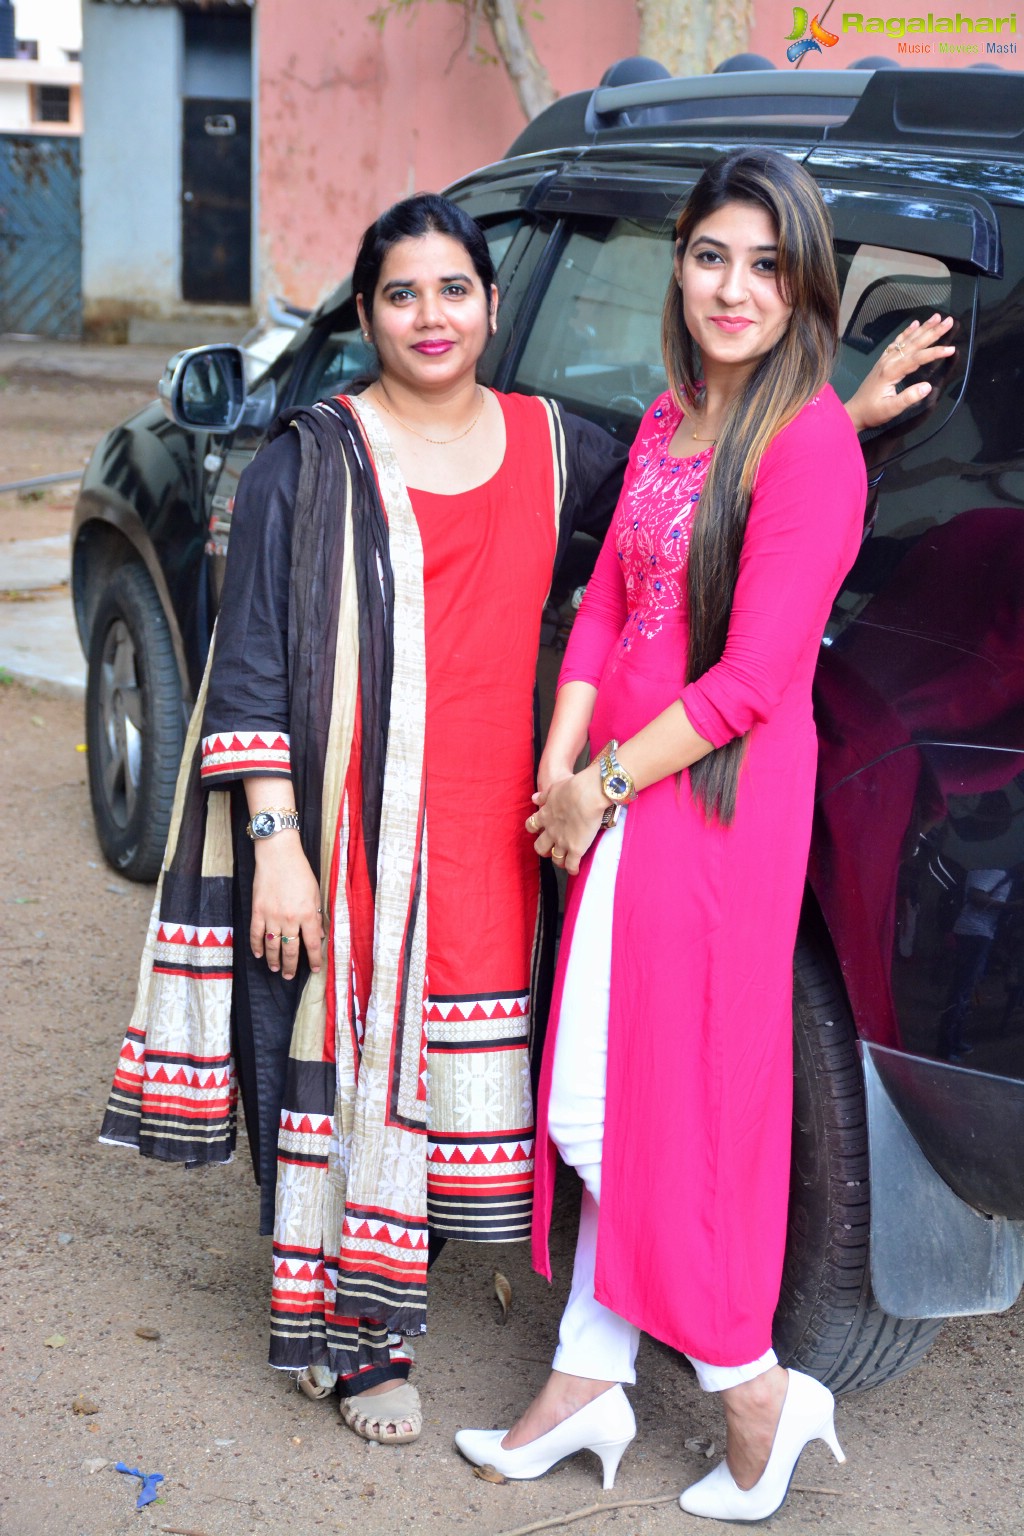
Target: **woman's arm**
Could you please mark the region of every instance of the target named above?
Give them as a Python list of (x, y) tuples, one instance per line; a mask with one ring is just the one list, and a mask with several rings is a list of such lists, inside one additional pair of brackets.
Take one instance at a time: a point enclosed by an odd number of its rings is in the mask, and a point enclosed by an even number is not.
[(544, 795), (557, 780), (572, 776), (578, 757), (587, 741), (589, 727), (597, 694), (597, 687), (585, 681), (570, 681), (560, 686), (557, 693), (554, 711), (538, 770), (538, 789)]
[[(291, 772), (287, 641), (292, 518), (301, 458), (297, 433), (287, 432), (259, 452), (239, 481), (203, 722), (202, 783), (212, 789), (242, 781), (250, 816), (263, 809), (292, 810), (296, 804)], [(301, 936), (313, 971), (321, 966), (321, 934), (319, 889), (297, 831), (287, 830), (254, 841), (256, 863), (249, 940), (253, 954), (289, 980), (297, 970)], [(297, 942), (281, 943), (281, 934)]]
[[(542, 780), (534, 800), (541, 829), (534, 846), (539, 855), (550, 856), (553, 847), (565, 851), (564, 867), (569, 874), (578, 874), (581, 860), (600, 830), (602, 819), (610, 804), (601, 787), (599, 762), (596, 758), (580, 772), (552, 780), (546, 788)], [(712, 750), (712, 744), (695, 731), (681, 702), (676, 701), (618, 749), (619, 760), (630, 773), (638, 790), (692, 765)], [(588, 726), (596, 693), (593, 689), (587, 708)]]
[(545, 792), (555, 780), (572, 774), (578, 756), (585, 744), (597, 690), (610, 651), (617, 642), (627, 614), (625, 587), (617, 552), (613, 522), (607, 533), (570, 635), (560, 674), (554, 713), (538, 770), (538, 787)]
[(953, 326), (953, 319), (936, 314), (923, 324), (913, 320), (885, 350), (845, 407), (858, 432), (886, 425), (909, 408), (925, 399), (933, 387), (929, 382), (920, 382), (900, 390), (896, 389), (902, 380), (928, 364), (954, 355), (956, 348), (950, 345), (940, 345), (939, 340)]
[(290, 430), (258, 452), (239, 480), (232, 517), (228, 552), (203, 719), (202, 783), (209, 787), (221, 787), (252, 774), (290, 778), (290, 720), (287, 643), (292, 519), (301, 459), (298, 434)]
[[(832, 393), (809, 408), (772, 444), (762, 464), (749, 517), (723, 658), (644, 728), (619, 746), (618, 757), (639, 790), (689, 766), (714, 749), (768, 719), (790, 682), (811, 634), (821, 634), (837, 587), (857, 552), (864, 497), (864, 468), (857, 441), (842, 420)], [(598, 764), (593, 763), (572, 778), (553, 783), (548, 792), (535, 797), (542, 829), (535, 846), (544, 855), (554, 847), (566, 851), (565, 869), (574, 874), (597, 832), (608, 803), (601, 790)], [(822, 492), (821, 462), (829, 463), (828, 495)]]

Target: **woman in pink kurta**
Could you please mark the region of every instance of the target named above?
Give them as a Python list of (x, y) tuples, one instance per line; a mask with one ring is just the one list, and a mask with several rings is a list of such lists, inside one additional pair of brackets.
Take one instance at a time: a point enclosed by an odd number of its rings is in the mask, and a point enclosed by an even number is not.
[[(835, 1448), (831, 1394), (815, 1380), (779, 1366), (770, 1344), (785, 1245), (792, 1093), (791, 963), (806, 870), (816, 758), (810, 684), (829, 609), (860, 544), (866, 486), (863, 459), (851, 422), (826, 381), (835, 345), (838, 296), (826, 217), (812, 179), (778, 155), (742, 152), (708, 168), (677, 225), (676, 270), (666, 309), (666, 366), (673, 387), (644, 415), (615, 515), (572, 635), (529, 828), (572, 879), (540, 1090), (534, 1245), (535, 1265), (549, 1275), (547, 1243), (556, 1150), (582, 1174), (585, 1190), (573, 1286), (550, 1382), (511, 1431), (460, 1431), (459, 1448), (513, 1477), (535, 1477), (564, 1455), (588, 1447), (601, 1455), (607, 1487), (636, 1429), (620, 1383), (631, 1381), (640, 1328), (689, 1355), (704, 1389), (722, 1392), (728, 1425), (727, 1460), (680, 1498), (690, 1512), (728, 1519), (762, 1519), (781, 1503), (802, 1445), (819, 1435)], [(586, 736), (593, 760), (580, 774), (570, 768)]]
[[(736, 1366), (766, 1352), (779, 1289), (785, 1236), (792, 1106), (791, 998), (793, 952), (807, 862), (817, 750), (810, 682), (831, 602), (860, 545), (865, 490), (864, 463), (848, 416), (828, 385), (776, 438), (762, 460), (747, 526), (726, 651), (717, 666), (686, 686), (685, 566), (695, 508), (714, 449), (677, 459), (667, 448), (684, 414), (667, 392), (647, 411), (631, 454), (622, 496), (569, 644), (559, 684), (582, 680), (598, 689), (588, 737), (593, 757), (612, 738), (625, 743), (678, 697), (697, 732), (715, 746), (750, 733), (732, 825), (711, 822), (673, 775), (647, 786), (626, 813), (615, 891), (604, 1170), (596, 1291), (599, 1300), (675, 1348), (716, 1364)], [(547, 1230), (553, 1186), (554, 1150), (539, 1125), (534, 1261), (548, 1276)], [(563, 943), (568, 952), (590, 865), (589, 855), (571, 886)], [(554, 1052), (547, 1050), (540, 1099), (545, 1106)], [(829, 492), (822, 485), (822, 456), (829, 465)]]

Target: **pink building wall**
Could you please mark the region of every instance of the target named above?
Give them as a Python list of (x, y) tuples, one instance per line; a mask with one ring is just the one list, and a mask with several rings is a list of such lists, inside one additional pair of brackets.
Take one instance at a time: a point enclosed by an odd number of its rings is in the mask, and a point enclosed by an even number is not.
[[(526, 123), (503, 68), (471, 59), (472, 45), (464, 49), (461, 7), (420, 0), (409, 15), (392, 14), (382, 30), (367, 21), (375, 0), (261, 0), (257, 9), (259, 77), (259, 297), (274, 293), (312, 305), (350, 270), (359, 235), (380, 209), (413, 191), (438, 189), (466, 173), (501, 156)], [(542, 20), (528, 20), (534, 42), (560, 94), (595, 86), (610, 62), (637, 51), (638, 19), (633, 0), (546, 0)], [(478, 41), (485, 50), (494, 48), (488, 31), (482, 27)]]
[[(419, 0), (408, 13), (392, 14), (381, 29), (367, 19), (380, 0), (260, 0), (256, 8), (258, 75), (258, 250), (256, 303), (273, 292), (310, 306), (350, 270), (359, 235), (380, 209), (415, 190), (436, 190), (503, 154), (525, 123), (504, 68), (473, 58), (474, 45), (491, 52), (494, 44), (485, 26), (465, 43), (462, 8), (439, 0)], [(1019, 31), (975, 32), (889, 34), (854, 30), (843, 16), (890, 18), (964, 17), (968, 20), (1016, 16), (1007, 0), (857, 0), (806, 0), (805, 11), (838, 37), (837, 43), (805, 57), (801, 70), (843, 69), (868, 56), (893, 58), (905, 67), (945, 68), (986, 61), (1010, 68), (1024, 67), (1024, 10)], [(559, 93), (592, 88), (612, 61), (638, 51), (639, 19), (635, 0), (544, 0), (540, 19), (525, 8), (531, 35)], [(793, 0), (753, 0), (754, 20), (748, 40), (736, 35), (733, 50), (760, 53), (784, 70), (795, 67), (785, 58), (795, 20)], [(941, 42), (975, 45), (976, 54), (939, 54)], [(1019, 51), (995, 56), (985, 53), (988, 41), (1011, 45)], [(931, 46), (930, 54), (900, 52), (900, 42)]]

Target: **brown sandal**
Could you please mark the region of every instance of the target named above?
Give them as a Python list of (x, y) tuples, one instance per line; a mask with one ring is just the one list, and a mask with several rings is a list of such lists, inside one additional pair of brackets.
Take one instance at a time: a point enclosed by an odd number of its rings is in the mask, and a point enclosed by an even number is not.
[(299, 1371), (295, 1382), (297, 1389), (312, 1400), (319, 1401), (332, 1396), (335, 1391), (334, 1383), (327, 1385), (317, 1381), (311, 1373), (310, 1368), (306, 1367)]
[(339, 1402), (339, 1413), (344, 1423), (362, 1438), (385, 1445), (405, 1444), (417, 1440), (422, 1430), (422, 1411), (418, 1390), (407, 1381), (401, 1381), (386, 1392), (370, 1395), (342, 1396)]

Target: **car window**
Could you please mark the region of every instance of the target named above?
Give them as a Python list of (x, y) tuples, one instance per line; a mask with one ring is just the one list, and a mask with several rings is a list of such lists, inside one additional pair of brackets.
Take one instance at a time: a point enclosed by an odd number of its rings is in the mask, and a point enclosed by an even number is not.
[(883, 430), (898, 436), (900, 453), (929, 435), (946, 419), (958, 399), (966, 365), (975, 278), (952, 268), (936, 257), (869, 244), (838, 245), (837, 260), (841, 288), (840, 345), (831, 382), (842, 400), (849, 399), (882, 353), (911, 320), (924, 321), (936, 312), (953, 315), (959, 323), (951, 338), (958, 346), (957, 356), (948, 364), (941, 364), (932, 370), (933, 393), (924, 409)]
[[(322, 330), (316, 333), (313, 356), (300, 385), (297, 403), (306, 403), (339, 393), (345, 385), (371, 372), (374, 366), (374, 351), (362, 340), (354, 297), (334, 311)], [(491, 225), (484, 224), (484, 231), (491, 257), (500, 280), (501, 266), (521, 223), (521, 216), (504, 219)]]
[(586, 221), (571, 232), (543, 298), (516, 370), (513, 387), (525, 393), (553, 395), (574, 412), (594, 420), (624, 440), (632, 439), (644, 410), (666, 384), (660, 348), (660, 313), (671, 269), (671, 232), (662, 224), (622, 219), (612, 222)]

